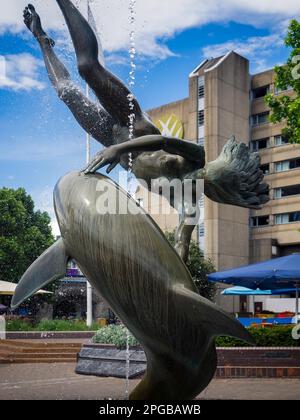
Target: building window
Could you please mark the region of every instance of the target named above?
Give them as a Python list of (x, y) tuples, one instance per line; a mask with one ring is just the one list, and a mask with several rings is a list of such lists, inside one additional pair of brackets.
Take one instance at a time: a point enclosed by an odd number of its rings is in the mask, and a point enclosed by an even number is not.
[(300, 222), (300, 212), (293, 212), (289, 213), (279, 214), (275, 215), (275, 224), (284, 224), (289, 223)]
[(294, 159), (289, 161), (289, 169), (295, 169), (300, 167), (300, 158), (296, 159)]
[(204, 223), (200, 223), (202, 224), (199, 224), (198, 229), (199, 237), (204, 237), (205, 233)]
[(199, 112), (198, 110), (198, 124), (199, 126), (203, 126), (204, 124), (204, 110), (200, 110)]
[(275, 171), (277, 172), (281, 172), (289, 170), (294, 169), (300, 168), (300, 158), (296, 158), (298, 159), (294, 159), (285, 161), (277, 162), (275, 165)]
[(274, 137), (275, 142), (275, 146), (279, 146), (289, 143), (287, 137), (285, 137), (281, 135), (278, 135)]
[(283, 161), (281, 162), (277, 162), (275, 165), (275, 172), (281, 172), (286, 171), (290, 169), (290, 162), (288, 161)]
[(198, 97), (199, 99), (204, 98), (205, 94), (205, 84), (204, 77), (199, 77), (198, 82)]
[(264, 112), (262, 113), (256, 114), (252, 116), (252, 123), (253, 125), (257, 125), (264, 124), (269, 122), (269, 112)]
[(286, 214), (279, 214), (275, 216), (275, 224), (282, 224), (289, 223), (289, 220), (287, 212)]
[(198, 89), (198, 93), (199, 99), (204, 98), (205, 94), (205, 87), (204, 85), (200, 85)]
[(262, 216), (252, 217), (250, 220), (250, 225), (251, 227), (255, 227), (268, 226), (269, 224), (269, 215), (264, 215), (266, 216)]
[(299, 195), (300, 195), (300, 184), (296, 184), (296, 185), (287, 186), (274, 189), (274, 198), (277, 199), (290, 196)]
[(253, 99), (263, 98), (263, 97), (269, 93), (270, 87), (269, 85), (265, 85), (267, 86), (259, 87), (257, 88), (252, 90), (252, 95)]
[(263, 149), (268, 148), (270, 144), (269, 138), (264, 138), (262, 139), (256, 140), (252, 140), (251, 143), (251, 147), (252, 151), (255, 151)]
[(260, 168), (262, 171), (264, 175), (268, 175), (270, 172), (270, 164), (264, 164), (260, 166)]
[(200, 208), (204, 208), (205, 202), (205, 198), (204, 194), (202, 194), (200, 200), (199, 199), (199, 204)]

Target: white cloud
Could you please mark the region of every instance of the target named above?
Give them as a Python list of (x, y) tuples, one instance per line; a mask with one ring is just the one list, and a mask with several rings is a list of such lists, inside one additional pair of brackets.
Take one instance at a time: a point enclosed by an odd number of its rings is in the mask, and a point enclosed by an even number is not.
[(237, 52), (242, 55), (253, 55), (257, 50), (259, 48), (271, 55), (272, 51), (271, 52), (270, 48), (275, 48), (282, 45), (282, 38), (278, 35), (270, 35), (272, 36), (258, 37), (252, 37), (243, 42), (238, 40), (229, 41), (225, 43), (217, 44), (205, 47), (202, 51), (205, 57), (222, 55), (226, 52), (233, 50)]
[(6, 88), (18, 91), (23, 90), (28, 91), (32, 89), (36, 89), (41, 90), (44, 88), (44, 84), (38, 80), (38, 73), (39, 68), (44, 66), (42, 60), (40, 60), (27, 53), (23, 53), (21, 54), (0, 56), (0, 88)]
[(53, 200), (53, 187), (48, 186), (44, 186), (43, 188), (36, 190), (31, 191), (31, 194), (34, 200), (35, 204), (35, 208), (43, 212), (45, 212), (44, 211), (48, 213), (51, 219), (51, 225), (52, 231), (54, 236), (58, 236), (60, 235), (60, 231), (56, 217), (54, 209)]
[[(226, 23), (232, 21), (240, 23), (269, 28), (271, 35), (264, 37), (254, 37), (244, 41), (236, 40), (204, 49), (203, 54), (211, 56), (233, 49), (255, 61), (256, 70), (263, 68), (270, 62), (268, 48), (280, 47), (282, 43), (282, 34), (290, 18), (300, 17), (300, 5), (299, 0), (261, 0), (256, 2), (247, 0), (212, 0), (208, 1), (200, 0), (136, 0), (136, 47), (139, 59), (163, 60), (175, 54), (168, 47), (165, 42), (181, 31), (213, 22), (218, 23)], [(129, 45), (129, 33), (130, 29), (129, 20), (128, 0), (91, 0), (91, 5), (106, 54), (108, 64), (128, 64), (128, 56), (126, 52)], [(55, 31), (54, 37), (57, 42), (57, 51), (63, 51), (68, 55), (73, 51), (69, 34), (61, 12), (55, 0), (34, 0), (34, 4), (41, 17), (44, 28), (48, 31)], [(0, 20), (0, 34), (6, 31), (20, 33), (31, 39), (27, 29), (23, 22), (23, 10), (29, 0), (11, 0), (1, 9)], [(25, 74), (21, 72), (13, 77), (10, 74), (0, 82), (0, 86), (13, 89), (42, 89), (43, 87), (36, 74)], [(86, 14), (86, 0), (73, 0), (82, 12)], [(40, 62), (35, 61), (37, 70)], [(19, 69), (16, 63), (15, 70)]]
[[(271, 28), (278, 28), (282, 21), (298, 16), (300, 12), (300, 4), (298, 0), (261, 0), (257, 2), (246, 0), (172, 0), (172, 2), (165, 0), (137, 0), (136, 7), (136, 39), (138, 52), (144, 55), (165, 58), (173, 54), (163, 42), (168, 38), (173, 37), (176, 33), (189, 28), (196, 27), (211, 22), (222, 22), (235, 21), (241, 23), (249, 23), (256, 26), (267, 25)], [(128, 48), (129, 34), (129, 19), (128, 0), (94, 0), (91, 5), (102, 37), (104, 49), (108, 52), (116, 52)], [(27, 0), (11, 0), (1, 9), (0, 22), (0, 31), (24, 31), (24, 27), (22, 15), (22, 11), (26, 4)], [(41, 16), (46, 29), (66, 31), (66, 26), (58, 6), (54, 0), (35, 0), (34, 3)], [(86, 9), (86, 0), (74, 1), (82, 10)]]
[(225, 54), (229, 51), (233, 50), (243, 56), (247, 57), (253, 64), (256, 72), (266, 70), (270, 64), (268, 60), (273, 54), (275, 49), (281, 47), (283, 44), (283, 36), (280, 34), (274, 34), (269, 36), (255, 37), (250, 37), (244, 41), (234, 40), (219, 44), (211, 45), (203, 48), (202, 51), (204, 58), (208, 58), (221, 56)]

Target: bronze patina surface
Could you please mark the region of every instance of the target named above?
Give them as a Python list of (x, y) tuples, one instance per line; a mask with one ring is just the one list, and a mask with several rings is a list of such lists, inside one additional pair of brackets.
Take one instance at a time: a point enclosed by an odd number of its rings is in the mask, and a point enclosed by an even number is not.
[[(62, 237), (31, 266), (18, 284), (12, 303), (14, 308), (41, 287), (53, 280), (65, 275), (67, 259), (74, 258), (92, 285), (105, 299), (143, 346), (147, 357), (147, 372), (144, 378), (131, 394), (131, 399), (191, 399), (200, 393), (208, 384), (214, 375), (216, 367), (216, 356), (214, 338), (219, 335), (230, 335), (251, 342), (250, 336), (240, 323), (209, 301), (198, 295), (190, 274), (179, 256), (165, 238), (164, 234), (148, 214), (124, 191), (109, 179), (101, 175), (88, 175), (78, 172), (73, 172), (63, 177), (57, 184), (54, 194), (55, 207)], [(99, 202), (106, 187), (109, 187), (110, 197), (114, 202), (116, 196), (123, 210), (129, 205), (133, 214), (99, 214)]]
[[(203, 147), (192, 142), (163, 136), (142, 110), (137, 100), (122, 82), (99, 63), (97, 39), (91, 27), (70, 0), (57, 0), (71, 35), (76, 54), (79, 73), (94, 92), (99, 102), (93, 102), (84, 95), (71, 79), (69, 72), (54, 52), (54, 42), (43, 30), (40, 18), (31, 4), (24, 9), (24, 22), (40, 45), (49, 77), (59, 97), (69, 108), (80, 125), (106, 148), (98, 153), (84, 172), (73, 172), (63, 177), (57, 184), (54, 195), (54, 202), (62, 237), (29, 268), (18, 285), (12, 304), (14, 308), (46, 284), (65, 275), (68, 260), (73, 257), (94, 288), (98, 290), (144, 348), (147, 358), (147, 374), (131, 394), (131, 399), (192, 399), (208, 385), (216, 370), (216, 356), (214, 338), (219, 335), (228, 335), (252, 342), (251, 338), (242, 325), (211, 302), (198, 295), (190, 275), (184, 263), (187, 259), (191, 236), (197, 221), (192, 225), (188, 222), (195, 203), (191, 199), (177, 203), (170, 198), (171, 205), (182, 210), (181, 221), (176, 234), (176, 253), (152, 218), (126, 193), (107, 177), (94, 172), (107, 164), (109, 173), (119, 162), (124, 169), (128, 169), (128, 152), (133, 156), (132, 172), (149, 185), (153, 182), (203, 179), (207, 196), (217, 202), (256, 209), (269, 200), (268, 185), (264, 183), (258, 154), (251, 154), (245, 144), (238, 144), (233, 137), (226, 144), (217, 160), (205, 163), (205, 152)], [(110, 190), (107, 199), (111, 205), (117, 197), (123, 207), (131, 206), (131, 213), (125, 215), (121, 211), (106, 213), (99, 211), (99, 202), (105, 193), (105, 186)], [(135, 115), (133, 139), (128, 141), (128, 96), (131, 96)]]

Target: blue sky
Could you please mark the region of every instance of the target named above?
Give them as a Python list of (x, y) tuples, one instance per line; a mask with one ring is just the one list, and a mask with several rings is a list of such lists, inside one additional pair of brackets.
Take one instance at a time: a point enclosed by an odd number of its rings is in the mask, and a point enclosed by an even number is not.
[[(299, 15), (300, 5), (293, 1), (286, 1), (284, 7), (281, 1), (262, 0), (256, 7), (243, 0), (210, 1), (209, 7), (204, 1), (185, 0), (173, 0), (171, 9), (156, 0), (137, 0), (136, 42), (138, 51), (135, 93), (144, 109), (149, 108), (186, 97), (188, 93), (188, 75), (204, 58), (219, 55), (233, 49), (250, 59), (252, 72), (262, 71), (286, 60), (288, 52), (283, 45), (283, 38), (289, 19)], [(53, 214), (51, 197), (53, 188), (59, 177), (68, 171), (83, 167), (85, 159), (85, 135), (68, 110), (58, 99), (47, 77), (39, 47), (22, 23), (22, 9), (26, 2), (22, 0), (11, 0), (0, 20), (0, 50), (2, 75), (0, 82), (0, 186), (16, 188), (22, 186), (34, 197), (38, 207)], [(92, 8), (102, 37), (108, 68), (127, 83), (130, 68), (127, 50), (129, 43), (127, 35), (129, 31), (127, 0), (95, 0)], [(42, 19), (46, 17), (46, 28), (57, 41), (56, 51), (65, 62), (76, 80), (84, 87), (77, 73), (71, 43), (55, 0), (37, 0), (36, 5)], [(94, 142), (93, 152), (99, 149), (98, 143)], [(5, 58), (6, 72), (3, 77), (3, 64)], [(110, 25), (113, 16), (115, 25)], [(83, 0), (77, 1), (81, 7)]]

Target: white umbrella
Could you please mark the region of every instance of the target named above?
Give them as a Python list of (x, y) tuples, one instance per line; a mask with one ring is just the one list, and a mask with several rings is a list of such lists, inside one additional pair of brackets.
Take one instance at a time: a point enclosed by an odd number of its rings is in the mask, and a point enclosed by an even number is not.
[[(0, 295), (13, 295), (15, 291), (17, 284), (5, 281), (0, 280)], [(52, 292), (47, 291), (43, 290), (39, 290), (36, 294), (51, 294)]]

